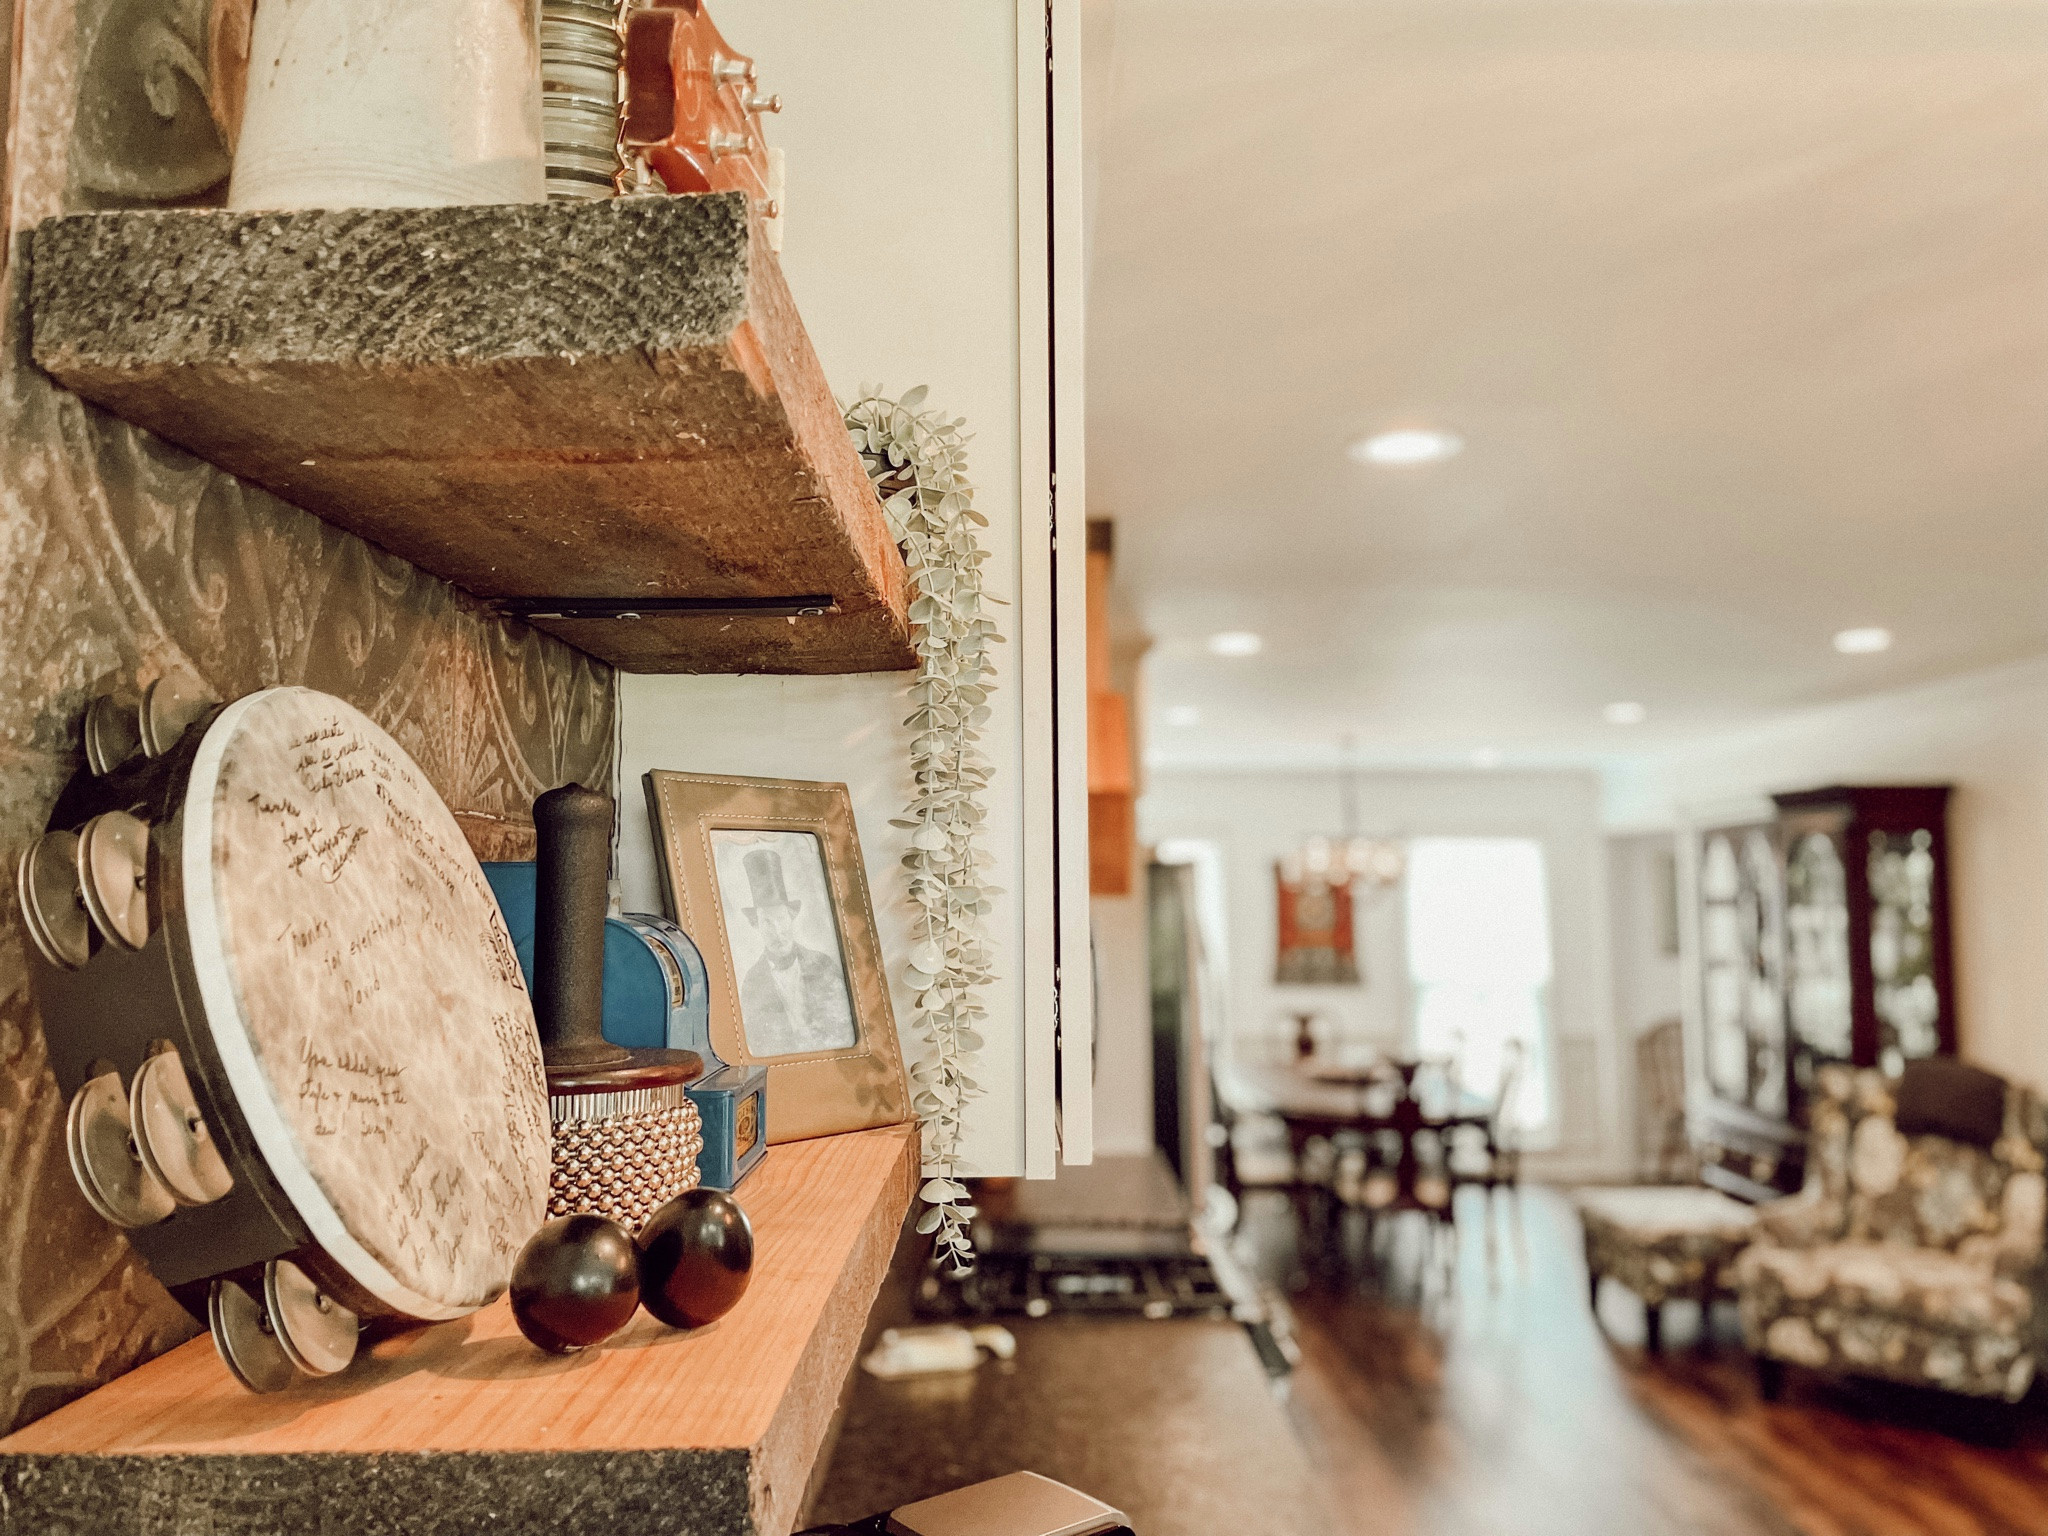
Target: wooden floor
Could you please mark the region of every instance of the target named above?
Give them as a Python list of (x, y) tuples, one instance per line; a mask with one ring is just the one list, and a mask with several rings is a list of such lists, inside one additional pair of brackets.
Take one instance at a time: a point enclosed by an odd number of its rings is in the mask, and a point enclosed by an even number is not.
[(1695, 1308), (1672, 1305), (1663, 1357), (1644, 1357), (1641, 1306), (1611, 1283), (1604, 1288), (1598, 1327), (1588, 1308), (1574, 1215), (1556, 1192), (1532, 1189), (1523, 1194), (1524, 1253), (1518, 1261), (1504, 1218), (1497, 1275), (1490, 1283), (1477, 1207), (1470, 1204), (1454, 1281), (1429, 1275), (1418, 1216), (1404, 1219), (1393, 1252), (1370, 1261), (1356, 1232), (1347, 1270), (1305, 1281), (1297, 1265), (1290, 1212), (1270, 1194), (1248, 1200), (1242, 1245), (1268, 1277), (1291, 1285), (1301, 1359), (1286, 1406), (1339, 1513), (1340, 1536), (1809, 1536), (2048, 1536), (2048, 1407), (2040, 1391), (2019, 1411), (1992, 1411), (1942, 1395), (1794, 1376), (1783, 1403), (1759, 1401), (1730, 1308), (1718, 1308), (1707, 1348), (1699, 1350)]

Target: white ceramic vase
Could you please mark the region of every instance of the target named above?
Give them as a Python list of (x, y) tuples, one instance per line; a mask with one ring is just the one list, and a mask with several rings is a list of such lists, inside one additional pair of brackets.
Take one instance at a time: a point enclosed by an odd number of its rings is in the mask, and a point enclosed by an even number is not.
[(256, 0), (245, 108), (227, 204), (234, 209), (401, 207), (540, 202), (546, 197), (541, 127), (537, 0)]

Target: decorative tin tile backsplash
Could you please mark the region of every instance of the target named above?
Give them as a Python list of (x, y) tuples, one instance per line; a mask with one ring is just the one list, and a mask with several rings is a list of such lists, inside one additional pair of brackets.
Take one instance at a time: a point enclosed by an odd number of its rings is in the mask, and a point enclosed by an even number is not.
[[(569, 779), (606, 785), (612, 772), (615, 697), (611, 669), (547, 637), (501, 620), (440, 581), (84, 404), (55, 386), (28, 361), (19, 261), (9, 260), (0, 377), (0, 855), (10, 876), (0, 897), (0, 1362), (0, 1428), (29, 1420), (198, 1331), (75, 1190), (61, 1146), (64, 1105), (46, 1068), (42, 1036), (27, 984), (27, 944), (10, 877), (16, 853), (39, 832), (60, 787), (82, 762), (79, 719), (93, 692), (177, 672), (223, 699), (276, 683), (301, 683), (348, 698), (392, 732), (420, 763), (485, 859), (531, 857), (531, 798)], [(120, 156), (146, 145), (155, 157), (208, 154), (205, 128), (153, 134), (148, 101), (93, 64), (93, 42), (116, 28), (189, 30), (209, 8), (179, 0), (26, 0), (9, 185), (9, 239), (18, 258), (21, 229), (52, 212), (149, 201), (148, 187), (187, 188), (170, 165), (150, 163), (142, 197), (119, 198)], [(203, 85), (191, 81), (176, 110), (203, 109)]]

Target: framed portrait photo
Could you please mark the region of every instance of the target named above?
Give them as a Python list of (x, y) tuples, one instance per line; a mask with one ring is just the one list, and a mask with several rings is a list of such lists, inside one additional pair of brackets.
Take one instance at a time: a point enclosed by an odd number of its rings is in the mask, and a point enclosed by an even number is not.
[(701, 946), (710, 975), (710, 1033), (712, 1050), (728, 1065), (762, 1065), (768, 1070), (767, 1140), (782, 1142), (900, 1122), (909, 1118), (909, 1096), (848, 789), (843, 784), (653, 771), (645, 776), (665, 900), (673, 919)]

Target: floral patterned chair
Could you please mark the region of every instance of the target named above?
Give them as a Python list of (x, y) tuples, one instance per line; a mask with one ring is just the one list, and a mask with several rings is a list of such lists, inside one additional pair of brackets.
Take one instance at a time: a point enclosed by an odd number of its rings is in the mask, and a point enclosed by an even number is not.
[(1583, 1231), (1590, 1299), (1597, 1313), (1601, 1281), (1609, 1278), (1636, 1294), (1643, 1303), (1647, 1351), (1655, 1355), (1661, 1348), (1663, 1306), (1668, 1299), (1692, 1299), (1703, 1309), (1702, 1341), (1708, 1337), (1704, 1314), (1717, 1299), (1733, 1297), (1733, 1263), (1751, 1238), (1757, 1210), (1718, 1191), (1698, 1186), (1587, 1187), (1573, 1192)]
[(1805, 1189), (1758, 1212), (1754, 1240), (1733, 1266), (1745, 1338), (1757, 1361), (1765, 1397), (1778, 1395), (1786, 1363), (2016, 1401), (2026, 1393), (2048, 1342), (2048, 1285), (2044, 1285), (2044, 1209), (2048, 1209), (2048, 1111), (2035, 1093), (1950, 1059), (1911, 1062), (1900, 1080), (1832, 1065), (1816, 1075)]

